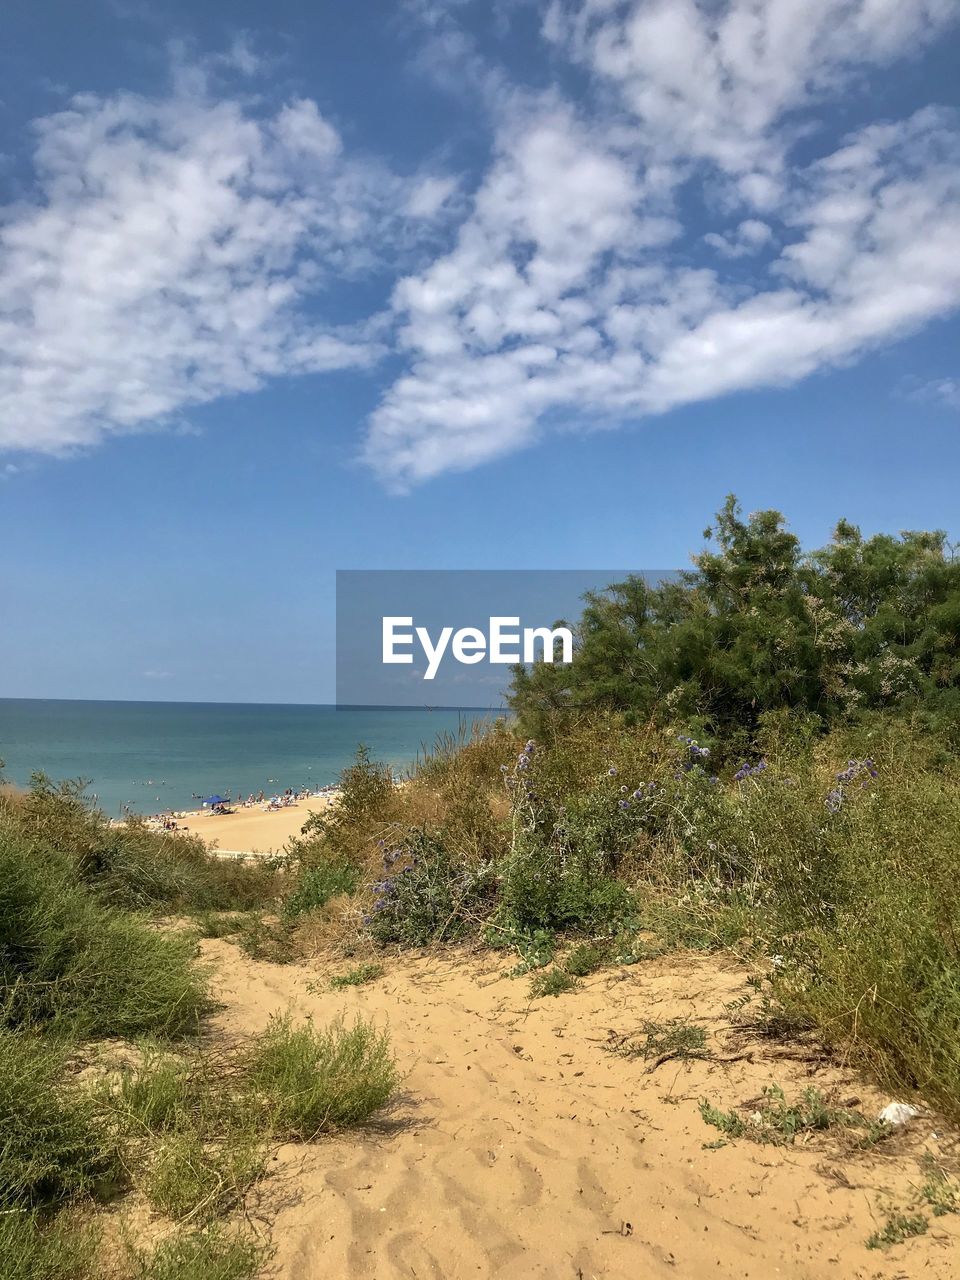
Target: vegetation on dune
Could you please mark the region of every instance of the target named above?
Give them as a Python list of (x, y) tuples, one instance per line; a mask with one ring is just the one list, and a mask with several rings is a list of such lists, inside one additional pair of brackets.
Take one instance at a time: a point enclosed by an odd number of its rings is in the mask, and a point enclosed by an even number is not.
[[(178, 1276), (249, 1278), (265, 1257), (260, 1246), (222, 1226), (262, 1175), (270, 1145), (362, 1123), (390, 1103), (401, 1081), (386, 1034), (364, 1021), (318, 1028), (277, 1018), (256, 1042), (214, 1060), (204, 1044), (205, 979), (195, 960), (196, 936), (233, 937), (251, 954), (281, 963), (326, 951), (340, 959), (334, 990), (378, 977), (385, 950), (463, 942), (499, 948), (536, 998), (575, 994), (589, 975), (674, 948), (736, 948), (756, 966), (753, 1025), (769, 1034), (804, 1029), (858, 1057), (890, 1090), (913, 1090), (960, 1120), (960, 881), (957, 876), (960, 801), (960, 571), (940, 533), (868, 538), (842, 523), (830, 548), (806, 557), (774, 511), (743, 518), (731, 499), (715, 522), (716, 547), (697, 557), (691, 574), (652, 589), (633, 579), (587, 600), (571, 669), (541, 663), (514, 676), (515, 720), (437, 743), (402, 786), (362, 749), (344, 776), (340, 803), (311, 817), (284, 859), (261, 865), (211, 858), (197, 840), (111, 824), (85, 807), (78, 788), (37, 778), (28, 794), (0, 793), (0, 1109), (8, 1118), (0, 1148), (0, 1273), (20, 1279), (86, 1280), (97, 1273), (95, 1236), (77, 1224), (78, 1208), (135, 1186), (179, 1229), (133, 1262), (144, 1280)], [(753, 1118), (703, 1102), (703, 1118), (726, 1136), (778, 1141), (834, 1125), (874, 1131), (810, 1090), (794, 1103), (771, 1091)], [(709, 1055), (702, 1026), (647, 1023), (614, 1051), (646, 1059)], [(82, 1083), (69, 1069), (77, 1043), (103, 1037), (136, 1040), (129, 1061), (97, 1084)], [(957, 1188), (941, 1170), (929, 1172), (921, 1197), (934, 1215), (956, 1212)], [(894, 1215), (871, 1243), (882, 1248), (920, 1230), (925, 1218)], [(162, 914), (195, 916), (198, 930), (161, 928)]]
[[(767, 1025), (815, 1028), (825, 1041), (848, 1044), (889, 1088), (916, 1089), (955, 1117), (960, 1115), (960, 951), (956, 832), (960, 829), (960, 567), (940, 533), (865, 538), (842, 522), (829, 548), (806, 556), (775, 511), (744, 518), (731, 498), (709, 532), (716, 542), (681, 579), (653, 589), (634, 579), (587, 600), (572, 668), (540, 663), (516, 674), (512, 698), (518, 722), (439, 744), (399, 790), (364, 752), (345, 774), (342, 805), (313, 821), (296, 848), (292, 874), (306, 891), (317, 869), (349, 866), (356, 888), (292, 919), (284, 936), (288, 959), (329, 940), (349, 952), (471, 939), (515, 952), (520, 973), (552, 963), (566, 938), (594, 947), (608, 961), (631, 962), (667, 947), (737, 947), (768, 964)], [(592, 958), (575, 952), (543, 981), (557, 984), (593, 970)]]
[[(10, 1280), (90, 1280), (103, 1272), (102, 1246), (90, 1210), (136, 1187), (159, 1216), (190, 1226), (145, 1253), (132, 1244), (121, 1272), (127, 1279), (250, 1280), (268, 1256), (264, 1245), (224, 1227), (265, 1173), (270, 1146), (293, 1137), (308, 1139), (325, 1129), (360, 1124), (388, 1102), (398, 1081), (386, 1034), (359, 1022), (351, 1028), (273, 1027), (262, 1040), (215, 1057), (205, 1042), (202, 1021), (208, 1005), (205, 973), (196, 958), (196, 931), (164, 925), (157, 916), (172, 911), (196, 914), (206, 936), (223, 936), (241, 927), (250, 909), (275, 903), (284, 878), (279, 868), (213, 859), (198, 841), (151, 832), (139, 822), (117, 827), (84, 806), (78, 785), (54, 786), (39, 776), (28, 793), (0, 793), (0, 1269)], [(104, 1063), (79, 1074), (77, 1056), (101, 1058), (91, 1040), (132, 1041), (104, 1049)]]

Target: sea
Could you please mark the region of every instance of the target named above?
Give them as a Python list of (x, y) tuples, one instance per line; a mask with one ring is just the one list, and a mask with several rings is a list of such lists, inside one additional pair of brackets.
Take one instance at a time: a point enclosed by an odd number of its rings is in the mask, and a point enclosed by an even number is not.
[(57, 781), (83, 779), (89, 800), (113, 818), (129, 811), (146, 814), (193, 808), (212, 795), (229, 798), (263, 792), (269, 796), (291, 788), (319, 789), (336, 783), (362, 743), (373, 757), (401, 774), (442, 740), (464, 736), (503, 713), (480, 708), (349, 708), (332, 706), (19, 699), (0, 699), (0, 756), (3, 781), (25, 786), (36, 770)]

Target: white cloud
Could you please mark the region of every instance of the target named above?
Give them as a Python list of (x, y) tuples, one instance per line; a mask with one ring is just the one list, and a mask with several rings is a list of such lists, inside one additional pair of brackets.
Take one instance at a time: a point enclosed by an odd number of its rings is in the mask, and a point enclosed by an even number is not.
[(938, 404), (953, 410), (960, 410), (960, 378), (946, 377), (924, 381), (911, 379), (903, 387), (904, 394), (910, 399), (921, 402)]
[(76, 97), (68, 109), (36, 123), (35, 190), (29, 198), (5, 210), (0, 225), (0, 448), (55, 452), (95, 442), (107, 434), (149, 427), (217, 397), (257, 389), (274, 376), (369, 366), (383, 350), (369, 327), (339, 328), (318, 318), (316, 304), (330, 281), (381, 268), (416, 235), (416, 219), (433, 217), (436, 208), (407, 209), (426, 178), (399, 179), (374, 160), (345, 158), (338, 133), (310, 100), (293, 101), (272, 114), (254, 114), (237, 100), (212, 100), (200, 73), (179, 76), (179, 90), (158, 102), (130, 94)]
[[(387, 350), (404, 363), (368, 424), (362, 456), (389, 486), (400, 488), (513, 451), (551, 429), (614, 425), (736, 390), (789, 383), (892, 339), (960, 306), (960, 151), (954, 118), (929, 107), (906, 120), (863, 127), (846, 140), (826, 139), (820, 105), (855, 89), (858, 76), (923, 48), (959, 8), (950, 0), (556, 0), (544, 6), (544, 31), (554, 57), (573, 59), (586, 86), (574, 106), (557, 86), (536, 92), (512, 85), (457, 25), (457, 7), (415, 0), (430, 37), (424, 56), (436, 80), (483, 103), (493, 128), (492, 151), (471, 192), (464, 178), (426, 171), (402, 178), (371, 158), (354, 155), (311, 99), (300, 98), (269, 112), (259, 102), (214, 98), (207, 66), (181, 68), (169, 99), (84, 95), (37, 125), (35, 191), (0, 213), (0, 449), (58, 452), (120, 432), (183, 424), (191, 406), (261, 387), (273, 377), (370, 366)], [(336, 324), (334, 288), (363, 276), (382, 284), (386, 308), (352, 328)], [(226, 59), (236, 70), (257, 71), (257, 55), (241, 43)], [(456, 228), (438, 253), (435, 229)]]
[[(604, 82), (614, 82), (630, 112), (629, 122), (600, 95), (592, 111), (575, 111), (552, 94), (535, 107), (512, 98), (501, 115), (496, 151), (453, 250), (398, 285), (393, 298), (410, 367), (388, 390), (371, 421), (364, 457), (391, 484), (398, 488), (517, 449), (553, 425), (609, 425), (736, 390), (789, 383), (918, 327), (960, 305), (960, 148), (953, 118), (929, 108), (900, 123), (867, 127), (812, 164), (790, 166), (790, 147), (811, 126), (810, 102), (837, 89), (861, 67), (886, 63), (930, 39), (957, 6), (936, 0), (905, 7), (877, 0), (742, 0), (713, 4), (684, 0), (589, 0), (550, 6), (547, 36)], [(677, 218), (695, 184), (713, 228), (696, 206), (683, 227)]]
[[(960, 149), (947, 117), (929, 110), (900, 125), (864, 129), (837, 151), (796, 174), (790, 199), (781, 210), (781, 234), (787, 241), (761, 287), (690, 264), (667, 244), (676, 228), (634, 171), (571, 116), (554, 111), (509, 138), (480, 191), (454, 251), (397, 287), (395, 299), (413, 366), (388, 392), (371, 424), (366, 457), (391, 484), (405, 485), (515, 449), (528, 441), (551, 419), (608, 422), (655, 412), (740, 389), (788, 383), (826, 365), (837, 363), (960, 305)], [(738, 225), (735, 244), (764, 245), (770, 237), (760, 223)]]
[(551, 0), (544, 23), (545, 36), (615, 87), (642, 127), (647, 143), (668, 154), (708, 159), (749, 182), (753, 171), (777, 173), (794, 129), (777, 130), (784, 116), (843, 83), (858, 67), (887, 64), (930, 41), (958, 10), (953, 0), (730, 0)]

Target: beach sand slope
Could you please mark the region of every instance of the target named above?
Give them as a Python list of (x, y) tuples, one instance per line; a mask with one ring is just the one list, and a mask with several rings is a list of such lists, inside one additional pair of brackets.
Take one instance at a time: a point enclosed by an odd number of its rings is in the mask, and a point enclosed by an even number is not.
[[(960, 1218), (930, 1216), (929, 1234), (879, 1252), (866, 1249), (865, 1239), (885, 1223), (884, 1208), (912, 1211), (923, 1151), (955, 1155), (955, 1137), (928, 1117), (871, 1149), (850, 1151), (851, 1138), (833, 1132), (782, 1148), (740, 1140), (709, 1149), (722, 1135), (702, 1121), (697, 1106), (703, 1096), (726, 1110), (759, 1097), (764, 1087), (777, 1082), (791, 1100), (809, 1085), (852, 1099), (871, 1117), (890, 1099), (865, 1086), (857, 1075), (790, 1046), (730, 1036), (728, 1005), (749, 991), (744, 969), (710, 958), (671, 956), (595, 975), (570, 995), (528, 1002), (528, 980), (503, 977), (504, 958), (475, 959), (449, 954), (388, 961), (385, 976), (363, 987), (329, 992), (331, 971), (251, 962), (228, 942), (210, 940), (203, 950), (215, 963), (220, 1032), (229, 1039), (262, 1030), (271, 1015), (288, 1009), (321, 1025), (336, 1015), (362, 1015), (388, 1026), (407, 1081), (396, 1111), (369, 1130), (281, 1151), (266, 1195), (276, 1197), (272, 1231), (278, 1276), (290, 1280), (334, 1280), (371, 1277), (651, 1280), (767, 1280), (777, 1276), (800, 1280), (893, 1280), (894, 1276), (944, 1280), (958, 1274)], [(647, 1062), (609, 1053), (610, 1043), (643, 1022), (682, 1017), (704, 1026), (718, 1060)]]

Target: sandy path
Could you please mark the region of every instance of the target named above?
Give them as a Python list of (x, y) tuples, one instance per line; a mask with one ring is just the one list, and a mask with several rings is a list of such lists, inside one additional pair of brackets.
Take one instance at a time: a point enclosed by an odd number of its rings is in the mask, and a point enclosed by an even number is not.
[(702, 1095), (729, 1109), (776, 1080), (791, 1098), (809, 1083), (861, 1097), (867, 1115), (885, 1101), (849, 1072), (776, 1057), (777, 1046), (736, 1043), (756, 1054), (754, 1062), (667, 1062), (654, 1071), (603, 1050), (609, 1031), (633, 1030), (645, 1018), (692, 1017), (709, 1028), (717, 1053), (729, 1053), (724, 1004), (746, 992), (743, 971), (708, 960), (672, 957), (594, 976), (577, 993), (527, 1004), (527, 981), (501, 978), (500, 963), (441, 957), (392, 962), (382, 980), (332, 994), (321, 971), (252, 963), (227, 942), (210, 941), (205, 952), (217, 962), (220, 1026), (229, 1034), (257, 1031), (280, 1009), (325, 1021), (338, 1012), (361, 1013), (389, 1025), (399, 1059), (409, 1070), (405, 1097), (388, 1125), (280, 1154), (273, 1236), (282, 1280), (345, 1280), (364, 1277), (632, 1278), (703, 1280), (917, 1277), (944, 1280), (960, 1272), (960, 1218), (931, 1218), (929, 1234), (879, 1253), (866, 1250), (864, 1239), (885, 1221), (878, 1206), (905, 1209), (919, 1181), (918, 1160), (924, 1149), (943, 1155), (956, 1146), (931, 1119), (869, 1151), (845, 1155), (832, 1134), (785, 1149), (739, 1141), (713, 1151), (702, 1146), (720, 1135), (703, 1124), (696, 1107)]

